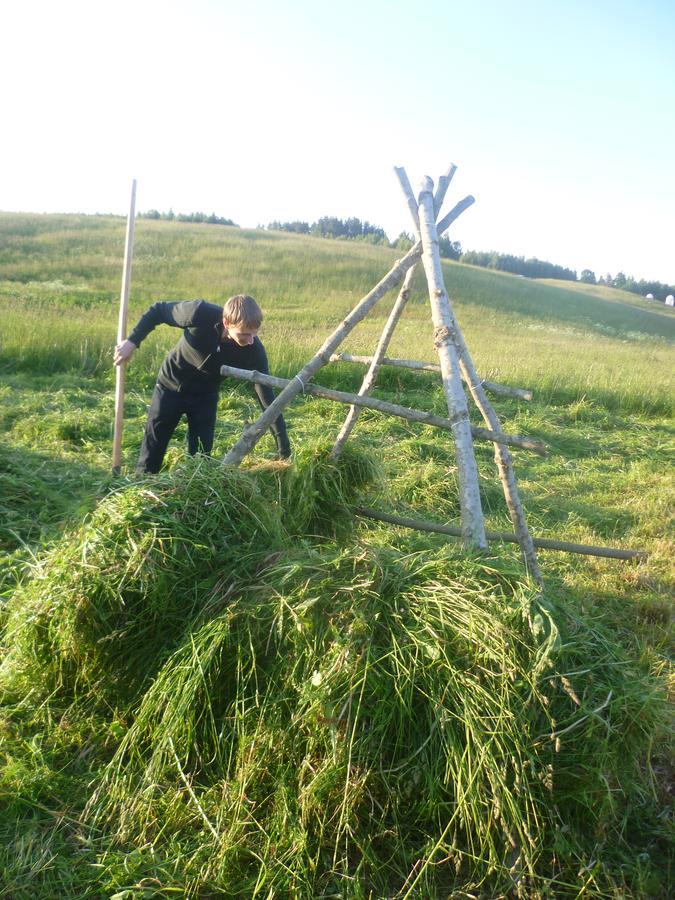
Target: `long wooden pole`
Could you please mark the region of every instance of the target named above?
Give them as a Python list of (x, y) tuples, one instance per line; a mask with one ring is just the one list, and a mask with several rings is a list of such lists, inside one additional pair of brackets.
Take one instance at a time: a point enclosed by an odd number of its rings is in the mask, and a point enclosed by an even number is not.
[(483, 549), (487, 546), (478, 480), (478, 471), (473, 448), (467, 401), (462, 387), (457, 349), (452, 329), (452, 319), (448, 295), (445, 289), (439, 253), (438, 233), (435, 220), (434, 209), (433, 184), (430, 178), (425, 177), (420, 195), (418, 210), (423, 251), (422, 260), (427, 278), (434, 329), (434, 343), (438, 353), (444, 391), (453, 428), (453, 435), (456, 451), (462, 529), (465, 547)]
[[(437, 373), (441, 373), (441, 367), (436, 364), (420, 361), (385, 357), (380, 360), (380, 364), (394, 367), (405, 368), (410, 370)], [(533, 400), (533, 391), (526, 389), (514, 388), (485, 380), (481, 380), (483, 387), (488, 391), (498, 396), (510, 397), (528, 401)], [(363, 355), (358, 355), (346, 353), (338, 353), (331, 356), (331, 362), (349, 362), (366, 365), (370, 365), (374, 357)]]
[[(133, 253), (135, 214), (136, 180), (132, 179), (132, 184), (130, 205), (127, 223), (124, 260), (117, 334), (117, 344), (122, 343), (126, 338), (127, 316)], [(116, 379), (112, 471), (114, 475), (119, 475), (121, 467), (121, 452), (124, 406), (125, 374), (126, 363), (116, 366)]]
[[(507, 446), (497, 443), (494, 447), (494, 459), (502, 486), (504, 495), (513, 525), (520, 542), (521, 550), (525, 565), (536, 582), (543, 588), (543, 579), (538, 563), (534, 544), (528, 528), (518, 489), (511, 456)], [(488, 427), (494, 430), (496, 425), (500, 429), (500, 421), (486, 394), (484, 386), (476, 372), (474, 364), (456, 319), (452, 313), (455, 338), (463, 377), (468, 386), (475, 403)]]
[[(375, 384), (381, 367), (381, 363), (388, 347), (396, 326), (408, 301), (416, 267), (414, 264), (406, 274), (403, 284), (388, 318), (375, 350), (367, 372), (363, 379), (358, 396), (368, 396)], [(347, 440), (360, 414), (361, 407), (353, 403), (349, 410), (331, 452), (331, 459), (338, 459)]]
[[(534, 546), (540, 548), (593, 556), (624, 560), (635, 559), (645, 559), (648, 555), (647, 551), (603, 547), (573, 543), (551, 539), (533, 538)], [(462, 537), (462, 531), (459, 527), (443, 525), (422, 520), (394, 515), (363, 507), (355, 507), (354, 511), (357, 515), (367, 518), (421, 531), (436, 533), (458, 537)], [(507, 532), (496, 532), (486, 531), (486, 536), (489, 541), (499, 541), (513, 543), (520, 543), (520, 538), (515, 534)]]
[[(376, 398), (336, 390), (312, 383), (307, 383), (304, 387), (305, 393), (347, 404), (352, 404), (381, 412), (400, 418), (449, 431), (453, 431), (453, 420), (437, 416), (431, 412), (414, 409), (395, 404)], [(474, 438), (495, 443), (503, 443), (544, 455), (548, 451), (543, 443), (524, 436), (506, 434), (500, 431), (494, 431), (471, 425), (471, 433)], [(252, 383), (261, 384), (284, 390), (296, 379), (287, 379), (260, 373), (254, 370), (245, 370), (224, 365), (220, 369), (221, 375)]]
[[(512, 522), (519, 538), (524, 562), (536, 582), (543, 587), (543, 580), (519, 495), (511, 458), (507, 447), (496, 444), (494, 450), (495, 461)], [(484, 386), (477, 374), (469, 351), (442, 283), (442, 272), (440, 272), (442, 291), (436, 290), (445, 314), (444, 333), (456, 351), (462, 378), (468, 386), (472, 396), (484, 419), (491, 429), (499, 428), (499, 420), (485, 393)], [(408, 198), (408, 206), (412, 206), (411, 189), (410, 184), (403, 169), (395, 169), (403, 191)], [(419, 218), (412, 217), (415, 224), (423, 219), (422, 202), (431, 207), (429, 179), (425, 183), (428, 192), (420, 194)], [(431, 220), (431, 211), (428, 210), (426, 218)], [(438, 213), (438, 207), (434, 203), (433, 212)], [(440, 271), (440, 258), (437, 266)], [(436, 190), (437, 197), (441, 190)], [(442, 233), (439, 226), (438, 234)]]

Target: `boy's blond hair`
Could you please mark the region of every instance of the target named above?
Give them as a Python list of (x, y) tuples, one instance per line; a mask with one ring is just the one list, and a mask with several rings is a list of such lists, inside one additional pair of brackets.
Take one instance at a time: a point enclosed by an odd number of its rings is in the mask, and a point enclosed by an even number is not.
[(263, 318), (263, 314), (255, 299), (248, 295), (235, 295), (227, 300), (223, 308), (223, 321), (228, 324), (234, 326), (238, 326), (257, 330), (261, 325)]

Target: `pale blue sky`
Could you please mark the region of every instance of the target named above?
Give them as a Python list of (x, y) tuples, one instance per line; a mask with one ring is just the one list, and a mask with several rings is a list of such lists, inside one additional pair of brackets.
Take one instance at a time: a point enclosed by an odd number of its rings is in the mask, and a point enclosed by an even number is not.
[(465, 247), (532, 255), (581, 270), (610, 271), (675, 283), (673, 210), (675, 206), (675, 1), (644, 0), (543, 2), (481, 0), (468, 4), (430, 0), (419, 7), (397, 0), (345, 0), (333, 5), (304, 0), (229, 2), (225, 0), (115, 0), (24, 0), (3, 6), (0, 15), (0, 75), (4, 89), (0, 209), (40, 211), (126, 211), (131, 176), (138, 178), (138, 207), (215, 212), (248, 227), (275, 219), (315, 219), (321, 215), (356, 216), (384, 226), (392, 237), (411, 226), (391, 167), (404, 164), (414, 185), (424, 173), (436, 178), (453, 161), (459, 168), (446, 203), (473, 192), (478, 202), (458, 220), (450, 235)]

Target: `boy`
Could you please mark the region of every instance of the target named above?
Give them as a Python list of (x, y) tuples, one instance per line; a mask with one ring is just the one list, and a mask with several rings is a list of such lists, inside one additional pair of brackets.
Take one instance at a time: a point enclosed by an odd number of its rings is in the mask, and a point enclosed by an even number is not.
[[(141, 318), (127, 339), (115, 347), (114, 365), (121, 365), (129, 359), (147, 335), (160, 323), (184, 329), (180, 342), (166, 356), (160, 370), (151, 403), (137, 467), (137, 474), (159, 472), (169, 441), (184, 413), (188, 418), (188, 452), (192, 455), (200, 451), (209, 454), (213, 445), (219, 386), (223, 380), (219, 368), (223, 364), (268, 374), (268, 361), (263, 345), (257, 336), (263, 316), (257, 302), (249, 295), (237, 295), (230, 298), (223, 307), (200, 300), (154, 303)], [(280, 415), (271, 428), (280, 458), (287, 458), (291, 453), (284, 419)], [(273, 402), (274, 394), (270, 387), (255, 385), (256, 394), (263, 410)]]

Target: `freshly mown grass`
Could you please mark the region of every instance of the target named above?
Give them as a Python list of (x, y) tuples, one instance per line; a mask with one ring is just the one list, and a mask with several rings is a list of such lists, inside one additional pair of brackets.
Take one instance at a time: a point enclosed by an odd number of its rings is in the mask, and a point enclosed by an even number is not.
[[(267, 464), (248, 473), (224, 471), (214, 461), (196, 460), (167, 475), (119, 489), (97, 509), (83, 529), (55, 547), (10, 605), (0, 678), (8, 731), (95, 728), (86, 769), (65, 759), (60, 779), (75, 784), (67, 818), (76, 823), (89, 873), (81, 872), (82, 886), (132, 889), (150, 879), (155, 889), (195, 896), (221, 888), (231, 896), (379, 897), (444, 895), (456, 888), (535, 895), (553, 889), (563, 896), (599, 842), (607, 860), (621, 858), (620, 829), (632, 827), (651, 785), (647, 763), (662, 701), (657, 683), (640, 674), (600, 628), (540, 600), (513, 567), (493, 559), (469, 558), (448, 548), (407, 553), (375, 541), (295, 539), (284, 528), (282, 513), (301, 480), (309, 489), (330, 486), (326, 512), (353, 502), (352, 472), (363, 482), (371, 464), (352, 450), (350, 460), (336, 466), (307, 456), (292, 467)], [(10, 758), (1, 789), (16, 811), (16, 793), (30, 793), (24, 753)], [(59, 790), (48, 771), (57, 766), (60, 739), (37, 770), (50, 791)], [(607, 862), (589, 865), (588, 887), (607, 885)], [(55, 880), (37, 865), (35, 883), (48, 890)], [(119, 862), (134, 846), (146, 848), (145, 857)], [(32, 810), (50, 806), (38, 790)], [(180, 868), (164, 864), (180, 849)], [(333, 531), (332, 516), (312, 516)]]
[[(668, 847), (674, 764), (663, 700), (671, 667), (673, 459), (671, 313), (617, 292), (537, 282), (455, 264), (445, 265), (448, 288), (482, 376), (535, 390), (534, 402), (494, 400), (507, 431), (541, 437), (551, 449), (547, 458), (516, 451), (516, 470), (529, 524), (536, 535), (646, 549), (650, 557), (638, 565), (542, 552), (546, 606), (524, 579), (516, 547), (495, 545), (484, 558), (469, 558), (446, 539), (353, 519), (347, 508), (355, 501), (443, 522), (458, 521), (455, 457), (447, 435), (364, 412), (340, 467), (328, 465), (325, 454), (347, 411), (330, 402), (300, 397), (286, 414), (295, 456), (291, 466), (270, 461), (274, 442), (263, 438), (242, 472), (225, 475), (206, 460), (186, 464), (180, 427), (161, 476), (141, 482), (110, 477), (113, 400), (111, 361), (124, 234), (122, 218), (0, 216), (0, 554), (0, 617), (5, 653), (0, 711), (0, 882), (8, 897), (194, 895), (375, 897), (475, 895), (666, 897), (673, 891)], [(261, 299), (266, 314), (264, 336), (273, 372), (292, 376), (397, 256), (386, 249), (255, 231), (139, 221), (130, 318), (154, 300), (203, 296), (216, 302), (244, 289)], [(133, 469), (155, 372), (178, 332), (158, 328), (128, 367), (124, 455), (126, 471)], [(383, 399), (444, 413), (444, 396), (435, 377), (386, 369), (376, 387)], [(259, 410), (248, 386), (223, 385), (214, 455), (221, 457)], [(433, 359), (428, 308), (419, 289), (397, 331), (391, 355)], [(475, 445), (488, 528), (511, 530), (489, 445)], [(347, 351), (371, 353), (391, 302), (387, 300), (349, 339)], [(358, 390), (363, 369), (341, 363), (321, 370), (317, 382)]]

